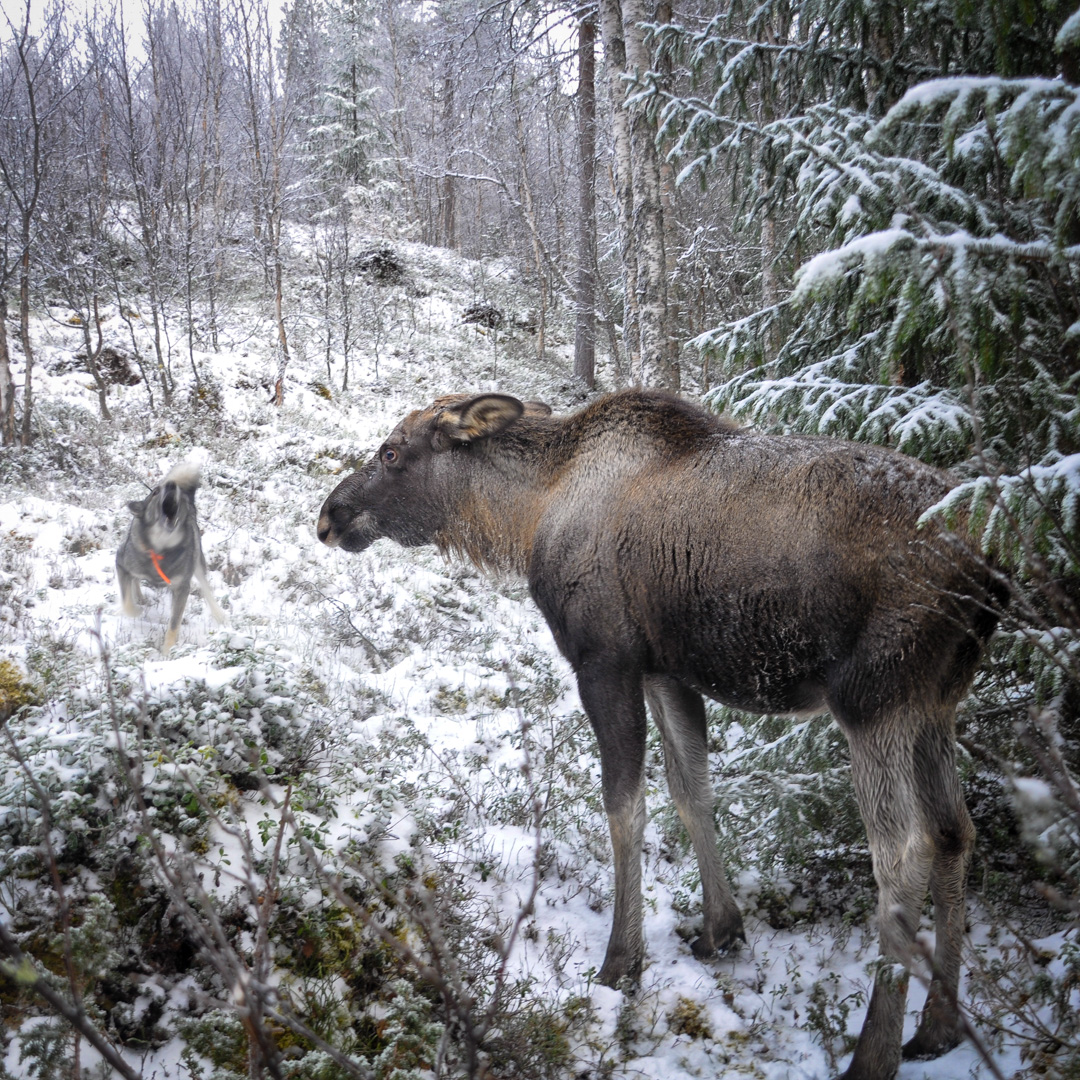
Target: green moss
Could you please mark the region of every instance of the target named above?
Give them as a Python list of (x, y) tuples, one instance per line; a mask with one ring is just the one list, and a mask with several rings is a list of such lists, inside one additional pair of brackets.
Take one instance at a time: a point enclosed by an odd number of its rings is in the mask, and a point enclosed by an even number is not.
[(0, 659), (0, 723), (4, 723), (24, 707), (40, 704), (41, 697), (39, 689), (20, 669), (16, 664), (7, 659)]
[(680, 997), (675, 1007), (668, 1015), (668, 1025), (672, 1033), (677, 1036), (685, 1036), (691, 1039), (712, 1039), (712, 1033), (707, 1014), (703, 1006), (698, 1002), (685, 997)]

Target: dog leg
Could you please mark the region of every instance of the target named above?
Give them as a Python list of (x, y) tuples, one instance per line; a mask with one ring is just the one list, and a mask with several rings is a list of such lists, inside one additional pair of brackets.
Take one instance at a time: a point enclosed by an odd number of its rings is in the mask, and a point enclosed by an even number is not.
[(137, 605), (141, 600), (138, 581), (118, 564), (116, 568), (121, 600), (121, 609), (124, 615), (131, 617), (136, 617), (141, 613)]
[(172, 610), (168, 629), (166, 633), (162, 649), (163, 654), (168, 654), (176, 643), (180, 624), (183, 616), (190, 590), (190, 582), (174, 587), (173, 591)]
[(215, 621), (220, 625), (226, 623), (227, 617), (217, 602), (212, 592), (207, 579), (205, 567), (196, 565), (193, 574), (198, 584), (201, 595), (208, 606)]

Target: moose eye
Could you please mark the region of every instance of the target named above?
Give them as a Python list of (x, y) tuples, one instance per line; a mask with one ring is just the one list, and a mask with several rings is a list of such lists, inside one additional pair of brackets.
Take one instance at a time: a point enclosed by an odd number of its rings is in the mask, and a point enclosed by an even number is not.
[(393, 447), (385, 447), (382, 453), (383, 461), (387, 464), (393, 464), (398, 460), (399, 454)]

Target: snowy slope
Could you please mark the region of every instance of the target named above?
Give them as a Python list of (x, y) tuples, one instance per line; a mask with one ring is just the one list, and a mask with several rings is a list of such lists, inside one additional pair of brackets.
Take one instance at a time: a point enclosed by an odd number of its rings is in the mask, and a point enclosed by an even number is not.
[[(53, 800), (50, 838), (75, 909), (96, 912), (105, 928), (88, 950), (85, 989), (93, 994), (119, 969), (136, 989), (116, 1007), (149, 1042), (129, 1056), (146, 1077), (233, 1076), (189, 1027), (235, 1001), (237, 988), (199, 963), (138, 959), (144, 914), (128, 917), (126, 860), (141, 858), (138, 833), (150, 819), (168, 840), (165, 861), (198, 866), (208, 895), (239, 916), (238, 953), (252, 956), (258, 904), (245, 889), (264, 887), (279, 814), (268, 801), (290, 792), (320, 854), (286, 843), (276, 902), (272, 980), (313, 1016), (316, 991), (363, 1008), (379, 1032), (382, 1075), (391, 1075), (388, 1054), (405, 988), (349, 990), (348, 967), (305, 970), (303, 919), (320, 910), (316, 949), (323, 949), (332, 922), (325, 874), (347, 883), (386, 881), (404, 897), (409, 874), (433, 886), (454, 924), (453, 949), (465, 969), (476, 963), (480, 998), (503, 978), (510, 998), (564, 1036), (543, 1062), (500, 1065), (497, 1075), (818, 1078), (834, 1076), (861, 1024), (876, 946), (864, 919), (821, 918), (773, 929), (759, 905), (752, 851), (736, 887), (747, 918), (748, 943), (737, 955), (702, 964), (682, 934), (699, 896), (693, 863), (670, 821), (657, 747), (653, 748), (645, 861), (647, 968), (636, 998), (594, 984), (610, 928), (611, 874), (595, 750), (568, 671), (521, 582), (490, 580), (429, 550), (406, 552), (384, 541), (359, 557), (321, 547), (313, 530), (319, 505), (347, 468), (370, 453), (405, 411), (448, 391), (494, 389), (573, 408), (567, 327), (549, 327), (549, 351), (540, 362), (528, 329), (484, 330), (461, 322), (461, 312), (479, 296), (510, 310), (527, 310), (528, 294), (503, 265), (469, 263), (448, 253), (401, 244), (410, 278), (378, 298), (395, 311), (387, 338), (355, 359), (345, 394), (339, 357), (328, 376), (317, 324), (298, 284), (284, 408), (269, 404), (273, 335), (255, 305), (230, 313), (218, 352), (175, 350), (176, 407), (151, 412), (143, 384), (111, 389), (112, 423), (99, 420), (90, 379), (71, 364), (82, 343), (78, 329), (44, 316), (35, 322), (38, 442), (0, 460), (0, 658), (14, 662), (38, 686), (42, 705), (11, 721), (0, 790), (0, 901), (26, 939), (57, 916), (58, 893), (42, 868), (40, 803), (14, 750)], [(196, 496), (211, 579), (230, 624), (220, 629), (193, 595), (173, 654), (159, 654), (169, 604), (156, 593), (136, 620), (121, 616), (112, 559), (129, 520), (125, 505), (181, 460), (199, 463), (205, 484)], [(34, 1010), (10, 1008), (5, 1066), (13, 1077), (40, 1075), (27, 1038), (44, 1023)], [(990, 1075), (968, 1044), (936, 1062), (903, 1064), (901, 1080)], [(119, 742), (152, 805), (143, 818), (114, 760)], [(454, 1074), (452, 1060), (420, 1055), (400, 1075)], [(219, 403), (191, 408), (193, 363)], [(115, 314), (106, 329), (117, 349), (131, 351), (127, 328)], [(536, 874), (538, 892), (512, 943), (505, 936), (530, 895)], [(1006, 1076), (1021, 1064), (1007, 1043), (997, 1053)], [(511, 1043), (510, 1009), (491, 1039)], [(302, 1076), (303, 1054), (290, 1043), (292, 1075)], [(325, 1021), (334, 1041), (349, 1024)], [(921, 991), (911, 993), (910, 1035)]]

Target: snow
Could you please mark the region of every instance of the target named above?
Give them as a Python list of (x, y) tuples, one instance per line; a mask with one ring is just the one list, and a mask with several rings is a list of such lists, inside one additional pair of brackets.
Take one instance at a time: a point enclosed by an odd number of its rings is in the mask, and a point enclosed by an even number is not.
[(956, 76), (926, 80), (910, 88), (893, 108), (894, 113), (899, 114), (920, 109), (925, 109), (947, 100), (963, 99), (967, 95), (997, 91), (1002, 89), (1015, 90), (1030, 94), (1059, 92), (1065, 84), (1059, 79), (1038, 78), (1016, 79), (1005, 79), (994, 76)]
[(1056, 37), (1054, 43), (1056, 51), (1061, 52), (1068, 48), (1074, 48), (1080, 45), (1080, 8), (1065, 20)]
[[(513, 793), (527, 763), (532, 775), (583, 722), (569, 671), (520, 583), (487, 581), (470, 569), (446, 565), (429, 548), (410, 552), (382, 543), (360, 557), (322, 548), (314, 534), (315, 515), (346, 460), (367, 454), (405, 410), (453, 389), (492, 387), (567, 408), (568, 334), (552, 371), (535, 370), (531, 341), (480, 335), (458, 322), (469, 268), (450, 253), (407, 246), (407, 255), (436, 291), (420, 303), (422, 334), (382, 357), (378, 382), (370, 355), (356, 361), (352, 393), (326, 400), (306, 388), (326, 370), (298, 359), (290, 370), (284, 410), (269, 407), (262, 389), (243, 390), (240, 376), (273, 362), (236, 345), (198, 357), (224, 388), (222, 436), (145, 412), (141, 386), (113, 389), (114, 425), (94, 420), (94, 396), (78, 374), (51, 375), (53, 362), (82, 344), (54, 324), (40, 323), (39, 410), (57, 404), (84, 411), (86, 440), (97, 440), (103, 460), (77, 477), (53, 468), (0, 492), (0, 528), (25, 605), (0, 622), (0, 647), (23, 660), (36, 641), (66, 642), (91, 681), (104, 648), (152, 704), (176, 702), (191, 753), (143, 764), (147, 787), (168, 792), (201, 769), (202, 751), (241, 760), (236, 734), (215, 743), (211, 704), (197, 717), (191, 693), (196, 686), (214, 702), (241, 692), (257, 704), (248, 717), (253, 738), (261, 738), (267, 715), (321, 700), (257, 683), (273, 660), (295, 691), (304, 679), (320, 684), (339, 758), (322, 763), (343, 779), (326, 826), (323, 871), (336, 872), (333, 853), (363, 845), (387, 869), (425, 839), (419, 815), (460, 797), (476, 802), (475, 835), (446, 842), (473, 891), (504, 918), (514, 916), (530, 886), (537, 850), (533, 827), (499, 820), (483, 803)], [(531, 976), (551, 999), (588, 998), (594, 1011), (588, 1038), (575, 1045), (576, 1070), (611, 1068), (618, 1075), (669, 1079), (744, 1074), (776, 1080), (816, 1080), (834, 1075), (845, 1051), (807, 1024), (811, 991), (820, 984), (849, 1010), (844, 1029), (856, 1034), (862, 1022), (877, 944), (870, 928), (827, 919), (774, 930), (750, 907), (752, 874), (735, 883), (747, 917), (747, 945), (732, 955), (700, 963), (678, 932), (684, 920), (674, 901), (693, 865), (687, 856), (664, 850), (655, 821), (647, 827), (643, 880), (648, 962), (627, 1030), (627, 997), (595, 983), (610, 928), (610, 868), (599, 808), (584, 805), (600, 769), (591, 741), (585, 738), (547, 781), (558, 795), (574, 770), (592, 778), (575, 821), (552, 814), (541, 823), (545, 849), (566, 874), (544, 873), (532, 918), (535, 933), (518, 940), (509, 958), (514, 976)], [(129, 516), (123, 504), (181, 460), (200, 464), (204, 482), (197, 499), (212, 587), (229, 614), (230, 626), (218, 629), (199, 597), (192, 596), (173, 655), (159, 655), (169, 604), (153, 592), (136, 620), (120, 615), (112, 563)], [(259, 821), (277, 814), (257, 791), (240, 799), (236, 829), (211, 828), (202, 887), (225, 898), (242, 882), (247, 845), (260, 852)], [(76, 684), (63, 707), (42, 712), (24, 734), (48, 746), (49, 767), (62, 784), (84, 768), (68, 758), (87, 736), (72, 710), (93, 695)], [(897, 227), (812, 260), (799, 276), (801, 294), (858, 259), (876, 259), (912, 237)], [(899, 1080), (948, 1080), (989, 1075), (966, 1043), (934, 1063), (904, 1062)], [(206, 998), (206, 990), (187, 978), (148, 987), (135, 1012), (160, 999), (180, 1017)], [(147, 1079), (187, 1076), (174, 1038), (149, 1053), (141, 1065)], [(512, 693), (533, 690), (532, 677), (547, 695), (527, 747)], [(669, 1018), (684, 1000), (699, 1006), (708, 1036), (674, 1032)], [(254, 328), (236, 314), (222, 339), (254, 342)], [(13, 1037), (2, 1062), (15, 1078), (27, 1075)], [(912, 989), (904, 1031), (912, 1034), (923, 992)], [(1063, 477), (1080, 474), (1079, 455), (1055, 466)], [(1020, 1064), (1007, 1044), (997, 1060), (1006, 1073)], [(400, 779), (432, 790), (404, 801)], [(34, 847), (2, 853), (9, 862), (39, 855)], [(668, 800), (662, 784), (649, 795), (650, 812)], [(241, 659), (258, 652), (260, 668)], [(918, 424), (916, 410), (899, 422)]]
[(914, 239), (908, 230), (901, 228), (890, 228), (859, 237), (836, 249), (819, 254), (803, 265), (798, 272), (792, 302), (797, 304), (814, 290), (825, 286), (832, 280), (846, 272), (853, 263), (862, 260), (871, 261), (891, 252), (899, 243), (909, 243)]

